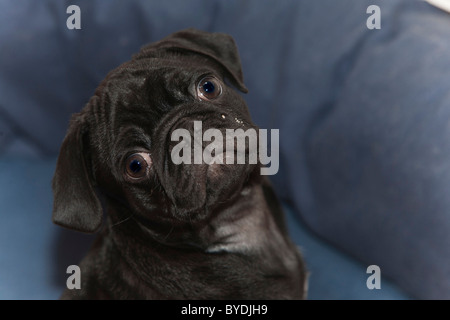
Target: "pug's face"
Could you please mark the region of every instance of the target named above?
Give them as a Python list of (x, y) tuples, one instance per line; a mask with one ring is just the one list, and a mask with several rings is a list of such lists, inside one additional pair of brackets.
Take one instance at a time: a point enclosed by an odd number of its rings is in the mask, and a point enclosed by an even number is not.
[[(194, 161), (195, 153), (204, 150), (210, 142), (203, 140), (203, 134), (209, 129), (219, 130), (225, 137), (228, 130), (255, 128), (243, 99), (234, 87), (245, 92), (239, 58), (233, 40), (227, 35), (206, 33), (194, 30), (187, 30), (172, 35), (161, 41), (143, 48), (133, 59), (109, 73), (81, 113), (74, 116), (60, 153), (53, 183), (55, 198), (53, 219), (58, 224), (85, 232), (93, 232), (100, 226), (102, 211), (98, 195), (110, 206), (120, 207), (150, 222), (193, 222), (207, 218), (215, 210), (238, 197), (245, 186), (251, 183), (257, 168), (257, 164), (213, 164)], [(179, 148), (180, 139), (174, 139), (175, 133), (180, 131), (188, 134), (191, 144), (184, 147), (181, 153), (189, 152), (190, 163), (180, 163), (174, 160), (174, 148)], [(226, 152), (214, 155), (226, 157)]]

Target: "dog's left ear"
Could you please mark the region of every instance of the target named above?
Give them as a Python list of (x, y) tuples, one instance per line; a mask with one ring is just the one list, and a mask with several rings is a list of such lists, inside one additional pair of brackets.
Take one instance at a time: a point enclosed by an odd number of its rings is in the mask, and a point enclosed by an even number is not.
[(207, 56), (222, 65), (231, 77), (232, 83), (242, 92), (247, 93), (248, 91), (244, 83), (241, 63), (237, 47), (233, 39), (230, 35), (223, 33), (211, 33), (198, 30), (191, 28), (174, 33), (163, 39), (155, 43), (149, 45), (142, 48), (141, 52), (134, 56), (135, 59), (144, 58), (156, 50), (164, 49), (168, 50), (175, 49), (179, 49), (197, 53)]
[(72, 117), (68, 132), (62, 144), (57, 162), (52, 184), (54, 196), (53, 213), (52, 221), (56, 224), (74, 230), (88, 233), (92, 233), (98, 230), (101, 225), (103, 214), (101, 204), (94, 190), (92, 174), (88, 167), (87, 159), (88, 149), (86, 138), (86, 128), (83, 118), (83, 114), (76, 114)]

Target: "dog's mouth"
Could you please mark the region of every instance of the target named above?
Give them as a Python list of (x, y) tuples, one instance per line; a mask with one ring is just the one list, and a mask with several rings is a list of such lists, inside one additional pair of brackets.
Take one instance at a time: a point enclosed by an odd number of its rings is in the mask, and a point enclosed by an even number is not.
[(240, 192), (259, 166), (252, 147), (251, 137), (241, 136), (257, 129), (250, 121), (229, 116), (233, 121), (226, 120), (228, 115), (214, 110), (202, 110), (173, 118), (167, 117), (168, 121), (162, 122), (155, 138), (157, 150), (161, 150), (154, 160), (155, 169), (162, 186), (172, 205), (171, 211), (177, 218), (192, 221), (205, 218), (219, 205), (223, 205), (233, 200)]

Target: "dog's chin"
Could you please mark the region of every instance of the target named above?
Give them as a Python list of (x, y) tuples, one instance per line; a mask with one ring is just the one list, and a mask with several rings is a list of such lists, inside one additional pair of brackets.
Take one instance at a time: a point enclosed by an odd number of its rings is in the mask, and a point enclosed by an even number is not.
[(245, 164), (227, 164), (211, 163), (213, 164), (169, 165), (173, 168), (168, 169), (163, 179), (162, 183), (169, 199), (172, 204), (172, 214), (175, 218), (192, 222), (208, 218), (218, 207), (226, 205), (234, 200), (236, 196), (240, 194), (256, 166)]

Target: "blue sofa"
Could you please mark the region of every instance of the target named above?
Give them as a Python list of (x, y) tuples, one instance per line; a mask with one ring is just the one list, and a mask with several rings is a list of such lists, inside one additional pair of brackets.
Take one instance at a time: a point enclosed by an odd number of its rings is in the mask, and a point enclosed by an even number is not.
[[(450, 299), (450, 293), (450, 109), (450, 15), (423, 1), (399, 0), (316, 0), (242, 0), (100, 1), (41, 1), (23, 0), (20, 5), (12, 1), (0, 1), (0, 218), (0, 299), (57, 299), (65, 286), (67, 266), (78, 263), (95, 236), (76, 233), (53, 225), (51, 221), (52, 198), (51, 182), (59, 149), (71, 115), (83, 107), (107, 72), (127, 60), (145, 44), (187, 27), (232, 34), (239, 48), (248, 92), (245, 97), (254, 120), (261, 128), (280, 129), (280, 170), (272, 179), (277, 192), (283, 202), (291, 235), (303, 252), (310, 272), (309, 299)], [(66, 8), (74, 3), (81, 9), (81, 29), (68, 29)], [(369, 264), (380, 266), (382, 288), (370, 290), (367, 285)], [(381, 29), (367, 29), (368, 6), (374, 4), (380, 7)]]

